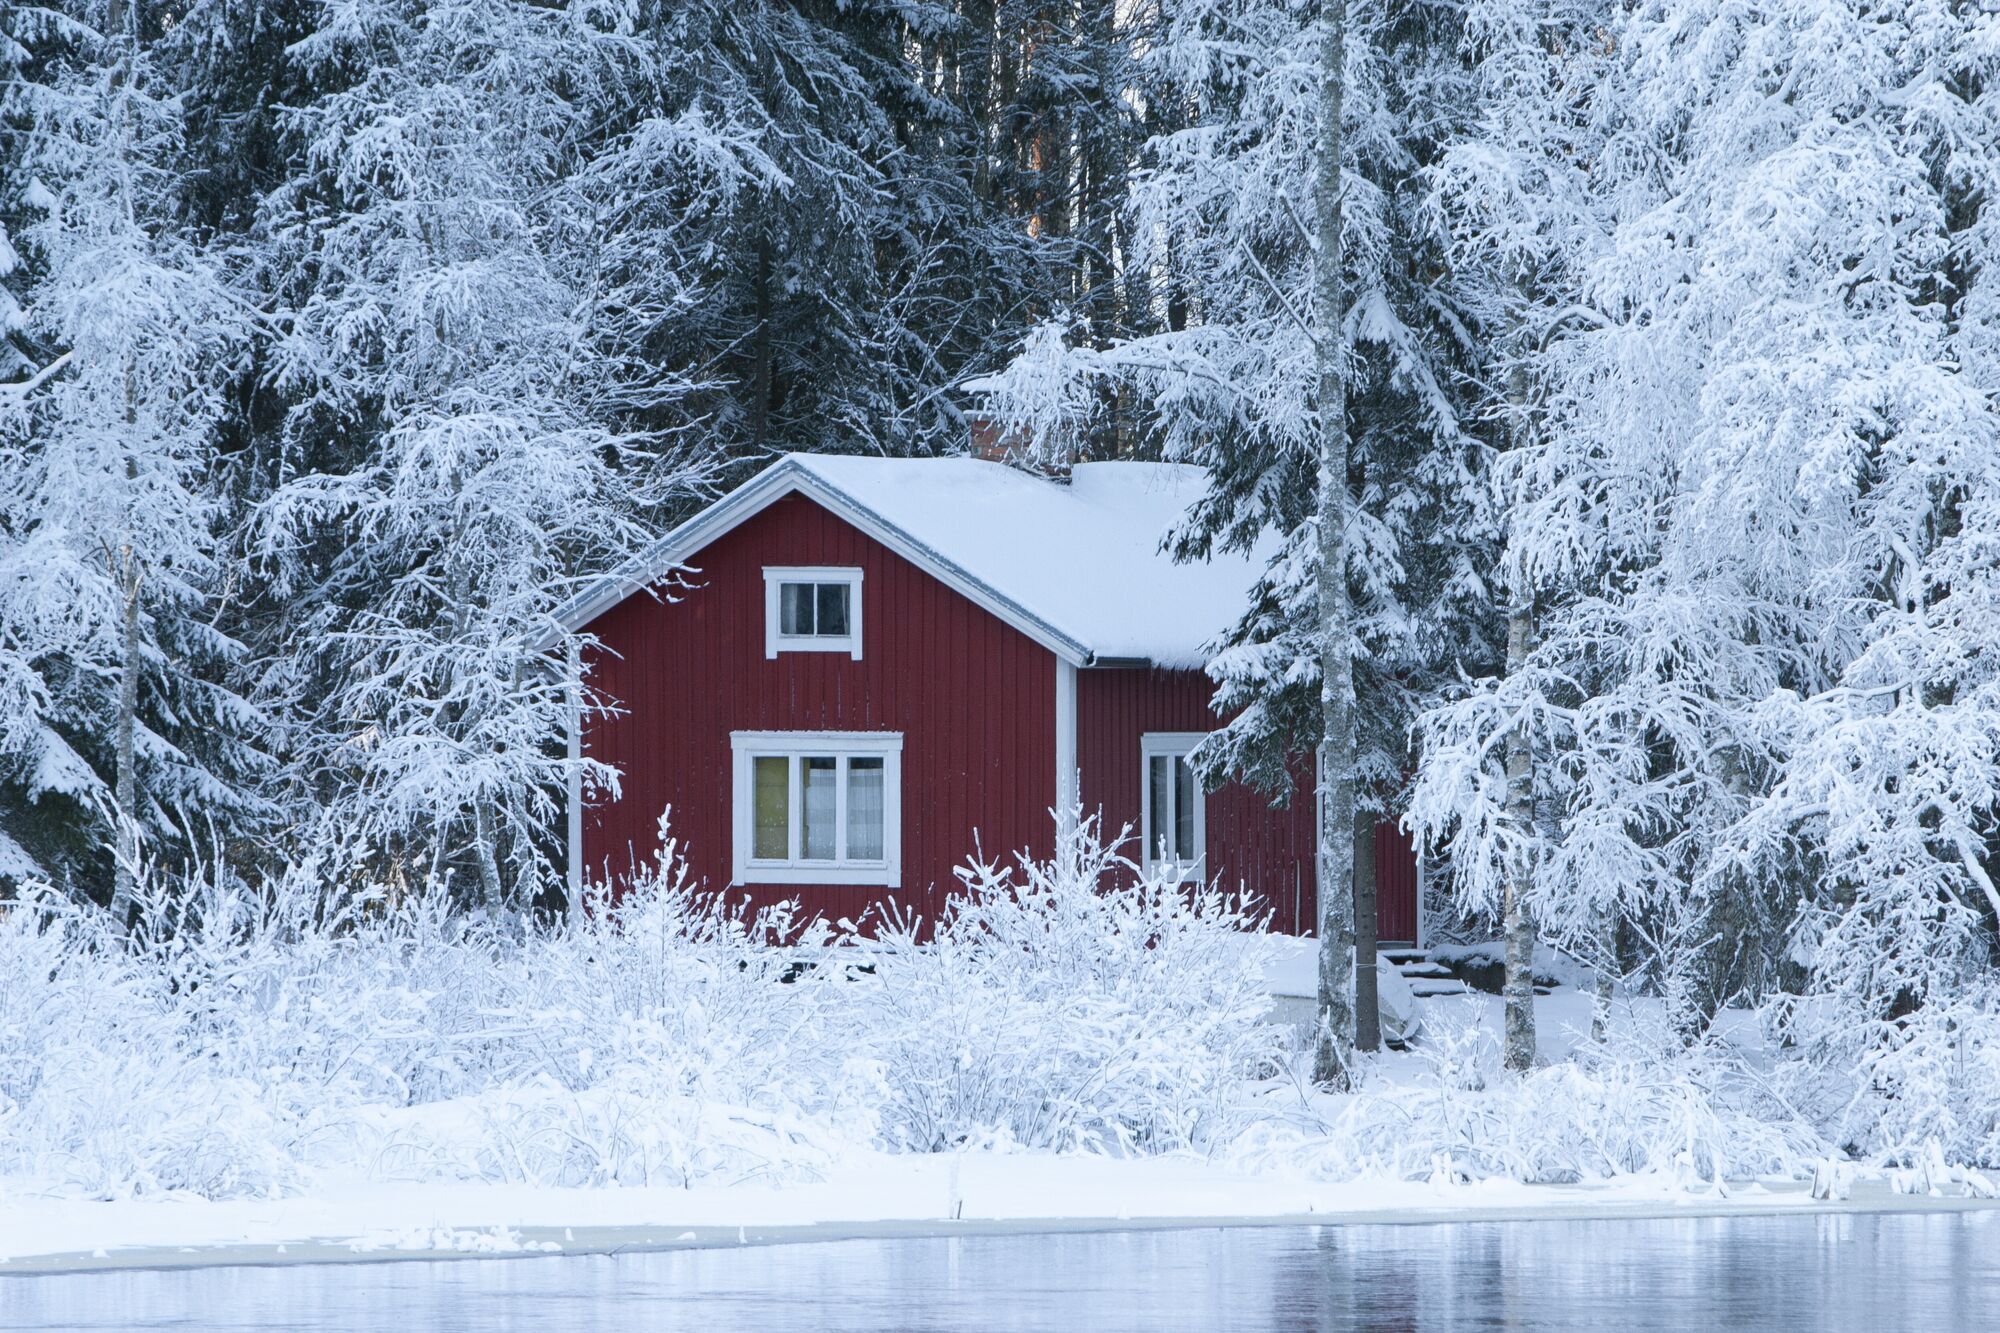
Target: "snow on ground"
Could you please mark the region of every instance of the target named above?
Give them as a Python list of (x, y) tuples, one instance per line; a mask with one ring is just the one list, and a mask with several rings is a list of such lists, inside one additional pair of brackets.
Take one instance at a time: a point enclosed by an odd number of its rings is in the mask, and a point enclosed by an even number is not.
[(1525, 1185), (1500, 1179), (1458, 1184), (1380, 1178), (1334, 1183), (1251, 1174), (1190, 1156), (1122, 1160), (1090, 1155), (982, 1152), (917, 1156), (859, 1153), (815, 1183), (792, 1187), (724, 1186), (573, 1189), (454, 1182), (413, 1185), (328, 1178), (306, 1194), (271, 1201), (159, 1199), (100, 1202), (0, 1191), (0, 1274), (131, 1266), (602, 1252), (606, 1250), (839, 1238), (896, 1223), (898, 1234), (942, 1234), (979, 1229), (1117, 1229), (1128, 1226), (1480, 1220), (2000, 1206), (1946, 1197), (1911, 1198), (1865, 1182), (1845, 1204), (1815, 1202), (1803, 1184), (1776, 1181), (1693, 1191), (1668, 1178), (1628, 1178), (1586, 1186)]
[(1803, 1206), (1809, 1178), (1837, 1198), (1885, 1194), (1884, 1168), (1904, 1197), (1997, 1192), (1974, 1168), (1991, 1163), (1931, 1140), (1913, 1152), (1848, 1154), (1793, 1093), (1821, 1096), (1825, 1073), (1771, 1049), (1748, 1014), (1693, 1044), (1671, 1031), (1656, 1000), (1620, 1003), (1604, 1041), (1586, 1040), (1590, 999), (1567, 985), (1538, 1000), (1543, 1065), (1516, 1075), (1499, 1069), (1500, 999), (1477, 993), (1421, 999), (1386, 971), (1385, 991), (1421, 1029), (1409, 1049), (1364, 1057), (1354, 1091), (1317, 1091), (1299, 1024), (1312, 1021), (1311, 944), (1257, 937), (1225, 898), (1161, 879), (1104, 895), (1105, 852), (1079, 834), (1053, 864), (977, 868), (963, 900), (926, 943), (887, 935), (863, 967), (809, 967), (723, 907), (648, 880), (616, 903), (525, 937), (461, 925), (409, 898), (335, 931), (282, 896), (259, 916), (219, 903), (162, 947), (137, 951), (107, 936), (98, 919), (40, 899), (0, 916), (0, 1255), (8, 1272), (44, 1266), (511, 1253), (824, 1237), (859, 1228), (1063, 1227), (1446, 1217)]
[[(1385, 1019), (1385, 1034), (1390, 1035), (1389, 1014), (1408, 1014), (1420, 1027), (1424, 1018), (1499, 1032), (1504, 1002), (1501, 996), (1475, 990), (1463, 996), (1436, 996), (1419, 1000), (1405, 977), (1384, 958), (1378, 962), (1378, 995)], [(1578, 1040), (1589, 1033), (1592, 1002), (1587, 990), (1590, 974), (1572, 961), (1545, 949), (1537, 957), (1538, 970), (1557, 970), (1564, 978), (1564, 988), (1536, 999), (1538, 1048), (1549, 1061), (1567, 1058)], [(1317, 990), (1317, 942), (1309, 938), (1278, 935), (1258, 936), (1266, 985), (1274, 1000), (1274, 1012), (1286, 1021), (1309, 1023)], [(1379, 1069), (1390, 1081), (1410, 1071), (1412, 1062), (1404, 1053), (1386, 1052)], [(1451, 957), (1478, 958), (1482, 949), (1498, 950), (1497, 945), (1456, 946)], [(1658, 1011), (1657, 1001), (1643, 1001), (1639, 1007), (1642, 1012)], [(1741, 1024), (1733, 1028), (1746, 1041), (1754, 1036)], [(1431, 952), (1442, 960), (1446, 949)]]
[[(1845, 1204), (1813, 1201), (1805, 1183), (1771, 1178), (1722, 1188), (1663, 1172), (1569, 1185), (1525, 1184), (1508, 1179), (1404, 1178), (1377, 1173), (1344, 1180), (1320, 1178), (1307, 1157), (1289, 1169), (1282, 1155), (1224, 1160), (1188, 1152), (1143, 1158), (1020, 1150), (1002, 1146), (983, 1150), (910, 1155), (855, 1148), (808, 1181), (584, 1188), (461, 1180), (396, 1181), (328, 1169), (288, 1198), (210, 1200), (187, 1194), (96, 1201), (36, 1180), (0, 1179), (0, 1274), (134, 1266), (580, 1253), (620, 1249), (827, 1239), (893, 1226), (900, 1235), (973, 1229), (1114, 1229), (1124, 1226), (1475, 1220), (1546, 1217), (1688, 1215), (1821, 1209), (1988, 1206), (1954, 1198), (1893, 1194), (1887, 1181), (1862, 1181)], [(1537, 1000), (1538, 1022), (1555, 1058), (1589, 1025), (1589, 996), (1563, 990)], [(1497, 1026), (1500, 998), (1477, 994), (1416, 1001), (1441, 1029), (1445, 1018)], [(1423, 1079), (1425, 1055), (1387, 1051), (1371, 1067), (1370, 1082), (1383, 1090), (1411, 1086)], [(1274, 941), (1273, 989), (1296, 983), (1302, 942)]]

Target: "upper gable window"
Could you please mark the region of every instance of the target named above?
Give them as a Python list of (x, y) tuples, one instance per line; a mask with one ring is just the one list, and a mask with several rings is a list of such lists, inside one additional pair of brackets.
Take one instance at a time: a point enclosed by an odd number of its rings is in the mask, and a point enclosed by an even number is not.
[(765, 592), (766, 657), (775, 658), (780, 652), (799, 651), (847, 652), (855, 661), (862, 657), (862, 570), (849, 567), (768, 567), (764, 570)]

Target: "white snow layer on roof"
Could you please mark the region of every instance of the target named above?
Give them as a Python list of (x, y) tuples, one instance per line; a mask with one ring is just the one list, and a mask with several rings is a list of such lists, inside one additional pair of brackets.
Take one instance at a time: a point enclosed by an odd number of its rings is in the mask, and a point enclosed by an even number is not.
[(1206, 477), (1196, 466), (1130, 462), (1087, 463), (1076, 466), (1065, 485), (1002, 464), (969, 458), (901, 459), (795, 454), (786, 459), (856, 506), (1101, 658), (1137, 658), (1170, 667), (1200, 667), (1207, 659), (1206, 647), (1239, 617), (1270, 550), (1223, 554), (1202, 563), (1178, 563), (1163, 548), (1163, 541), (1202, 493)]

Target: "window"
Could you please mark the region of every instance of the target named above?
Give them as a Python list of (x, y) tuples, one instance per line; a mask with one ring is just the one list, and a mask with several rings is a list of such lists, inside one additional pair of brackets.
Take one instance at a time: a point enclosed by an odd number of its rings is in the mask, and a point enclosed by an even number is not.
[(859, 884), (900, 888), (900, 733), (855, 732), (799, 733), (733, 733), (734, 882), (741, 884)]
[(780, 652), (803, 651), (847, 652), (857, 661), (862, 655), (861, 614), (862, 571), (857, 568), (806, 568), (768, 567), (764, 570), (766, 601), (766, 658), (775, 658)]
[(1205, 738), (1205, 733), (1152, 733), (1142, 736), (1142, 829), (1145, 864), (1195, 867), (1205, 854), (1205, 802), (1199, 781), (1187, 761), (1188, 754)]

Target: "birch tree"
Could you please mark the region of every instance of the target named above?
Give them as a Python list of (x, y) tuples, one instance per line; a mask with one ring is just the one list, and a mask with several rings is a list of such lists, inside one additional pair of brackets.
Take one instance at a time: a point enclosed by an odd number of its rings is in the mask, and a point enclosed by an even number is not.
[[(1505, 657), (1479, 688), (1426, 713), (1411, 816), (1421, 840), (1452, 851), (1452, 883), (1463, 907), (1498, 916), (1505, 940), (1505, 1064), (1516, 1071), (1531, 1067), (1535, 1053), (1533, 974), (1537, 885), (1551, 856), (1536, 810), (1559, 782), (1549, 770), (1552, 718), (1578, 668), (1555, 672), (1537, 655), (1538, 611), (1561, 601), (1578, 581), (1599, 568), (1596, 551), (1574, 545), (1575, 521), (1563, 522), (1559, 506), (1577, 497), (1544, 467), (1544, 361), (1561, 339), (1595, 318), (1579, 301), (1580, 267), (1602, 243), (1607, 205), (1599, 198), (1606, 155), (1597, 97), (1608, 65), (1603, 26), (1613, 18), (1609, 6), (1589, 0), (1485, 0), (1466, 9), (1466, 47), (1476, 69), (1478, 116), (1440, 157), (1430, 177), (1467, 308), (1485, 343), (1486, 412), (1500, 427), (1505, 451), (1496, 464), (1487, 498), (1505, 540), (1494, 587), (1505, 616)], [(1613, 892), (1618, 880), (1600, 878), (1583, 891)], [(1605, 900), (1595, 910), (1609, 917), (1617, 906)], [(1616, 960), (1598, 958), (1607, 977)]]
[[(1541, 613), (1519, 672), (1428, 719), (1420, 809), (1459, 824), (1462, 882), (1489, 893), (1514, 846), (1534, 857), (1533, 904), (1544, 929), (1564, 940), (1600, 935), (1607, 904), (1633, 916), (1683, 1041), (1730, 995), (1774, 996), (1798, 968), (1812, 1002), (1780, 1007), (1836, 1066), (1872, 1068), (1875, 1086), (1910, 1090), (1917, 1034), (1964, 1012), (1948, 997), (1977, 981), (1991, 947), (1992, 750), (1984, 740), (1978, 628), (1959, 617), (1985, 597), (1983, 566), (1964, 561), (1981, 533), (1994, 428), (1994, 350), (1983, 332), (1991, 224), (1982, 205), (1992, 167), (1992, 16), (1920, 5), (1771, 7), (1694, 4), (1621, 9), (1568, 51), (1594, 52), (1587, 143), (1530, 156), (1547, 168), (1585, 166), (1585, 214), (1549, 312), (1565, 323), (1531, 361), (1540, 404), (1531, 445), (1510, 461), (1509, 532)], [(1495, 753), (1528, 720), (1546, 826), (1530, 840), (1510, 818)], [(1542, 235), (1549, 211), (1490, 193), (1526, 234)]]
[(291, 402), (287, 428), (321, 465), (281, 479), (258, 504), (249, 549), (286, 608), (287, 636), (303, 648), (273, 661), (263, 687), (298, 719), (299, 763), (328, 817), (357, 825), (419, 865), (464, 866), (489, 914), (516, 910), (546, 881), (542, 845), (571, 779), (615, 791), (615, 773), (553, 750), (574, 705), (572, 685), (543, 658), (556, 607), (586, 576), (612, 566), (645, 535), (639, 515), (700, 479), (702, 466), (654, 430), (633, 428), (687, 391), (687, 382), (646, 362), (632, 335), (667, 311), (612, 265), (589, 175), (593, 167), (725, 194), (742, 183), (738, 137), (723, 119), (637, 116), (586, 157), (587, 107), (607, 103), (649, 51), (617, 15), (592, 4), (540, 6), (405, 0), (351, 0), (321, 6), (318, 27), (292, 52), (324, 92), (290, 119), (300, 173), (264, 200), (262, 234), (284, 325), (268, 378)]
[(226, 577), (217, 555), (224, 509), (216, 489), (214, 445), (226, 369), (248, 339), (247, 312), (222, 269), (177, 226), (173, 212), (180, 109), (153, 64), (138, 4), (15, 9), (4, 31), (33, 69), (7, 86), (3, 110), (15, 152), (0, 184), (31, 219), (5, 257), (24, 279), (25, 298), (7, 314), (32, 369), (0, 392), (0, 761), (7, 788), (0, 819), (0, 874), (73, 875), (87, 886), (108, 878), (114, 916), (127, 919), (141, 862), (212, 828), (242, 832), (270, 810), (258, 793), (260, 717), (221, 680), (242, 649), (210, 623)]
[(1352, 628), (1349, 603), (1346, 540), (1349, 512), (1346, 349), (1332, 331), (1344, 326), (1347, 309), (1342, 228), (1343, 105), (1347, 23), (1345, 0), (1335, 0), (1322, 13), (1318, 89), (1318, 135), (1313, 190), (1316, 219), (1312, 290), (1318, 336), (1315, 340), (1318, 432), (1316, 572), (1320, 653), (1321, 736), (1318, 757), (1318, 1028), (1314, 1066), (1314, 1080), (1339, 1089), (1349, 1084), (1353, 1039), (1353, 858), (1355, 733)]
[[(1961, 1001), (1990, 979), (1996, 935), (2000, 752), (1992, 743), (1993, 524), (2000, 439), (2000, 349), (1992, 335), (2000, 16), (1973, 8), (1835, 5), (1812, 17), (1779, 11), (1746, 16), (1705, 5), (1639, 14), (1630, 29), (1639, 112), (1649, 127), (1686, 126), (1671, 205), (1641, 237), (1656, 249), (1668, 227), (1704, 262), (1664, 336), (1708, 329), (1687, 459), (1686, 517), (1669, 557), (1676, 580), (1741, 578), (1751, 613), (1739, 634), (1785, 652), (1777, 678), (1740, 697), (1737, 728), (1768, 766), (1729, 775), (1730, 790), (1749, 790), (1696, 885), (1713, 898), (1746, 880), (1772, 898), (1788, 956), (1806, 966), (1817, 1003), (1799, 1007), (1790, 1031), (1839, 1069), (1861, 1064), (1912, 1124), (1922, 1105), (1903, 1054), (1965, 1019)], [(1726, 32), (1743, 56), (1712, 65), (1703, 54)], [(1619, 287), (1659, 300), (1634, 271), (1618, 269)], [(1763, 97), (1773, 69), (1786, 81), (1784, 101)]]
[[(997, 411), (1058, 448), (1087, 435), (1104, 409), (1106, 385), (1136, 402), (1146, 441), (1164, 457), (1206, 466), (1212, 486), (1172, 545), (1185, 558), (1248, 545), (1269, 531), (1282, 541), (1239, 624), (1214, 647), (1215, 707), (1229, 718), (1194, 755), (1209, 782), (1242, 776), (1275, 793), (1312, 789), (1334, 855), (1320, 864), (1333, 1038), (1321, 1054), (1344, 1068), (1353, 1033), (1352, 900), (1357, 805), (1379, 808), (1400, 789), (1408, 764), (1407, 722), (1445, 664), (1490, 652), (1482, 621), (1484, 556), (1465, 499), (1483, 464), (1484, 447), (1462, 423), (1460, 373), (1475, 358), (1421, 209), (1421, 172), (1462, 112), (1452, 15), (1422, 4), (1351, 11), (1326, 24), (1317, 8), (1217, 0), (1167, 10), (1146, 59), (1162, 97), (1184, 98), (1190, 122), (1151, 139), (1132, 193), (1133, 264), (1148, 272), (1161, 330), (1091, 347), (1057, 323), (1040, 328), (1006, 372), (977, 382)], [(1335, 757), (1316, 783), (1297, 760), (1305, 752)], [(1338, 95), (1338, 124), (1326, 125), (1324, 99)], [(1327, 59), (1339, 59), (1338, 87), (1326, 87)]]

